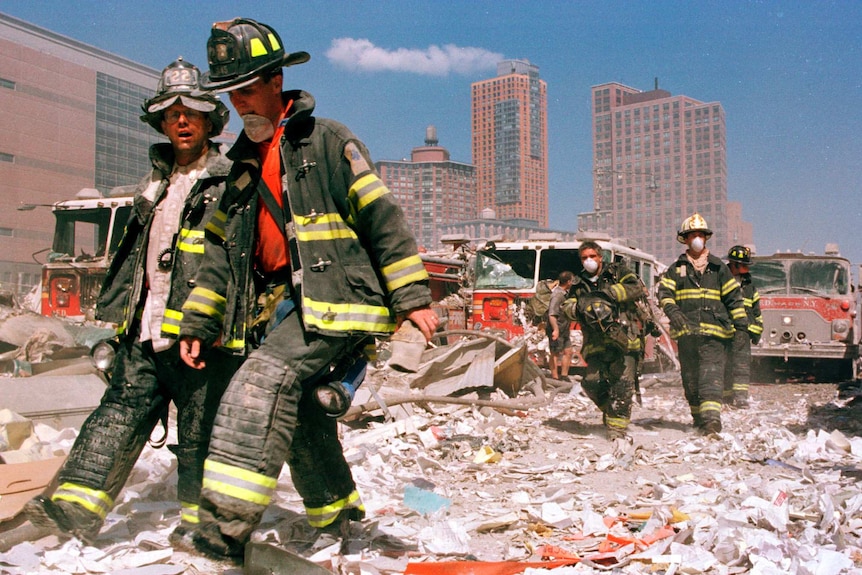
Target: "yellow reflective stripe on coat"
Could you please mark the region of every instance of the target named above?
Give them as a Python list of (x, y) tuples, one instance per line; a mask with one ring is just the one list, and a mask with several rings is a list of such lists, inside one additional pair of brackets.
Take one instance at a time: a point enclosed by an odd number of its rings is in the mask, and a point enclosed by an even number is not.
[(741, 286), (735, 278), (732, 278), (726, 282), (721, 288), (721, 295), (724, 296), (730, 293), (735, 289), (739, 288)]
[(618, 302), (624, 302), (626, 298), (626, 290), (624, 286), (619, 283), (617, 283), (609, 286), (614, 298)]
[(389, 190), (376, 174), (370, 173), (355, 181), (349, 190), (348, 195), (355, 201), (359, 211), (360, 211), (375, 200), (389, 192)]
[(306, 507), (308, 523), (313, 527), (318, 528), (323, 528), (333, 523), (338, 516), (340, 512), (347, 508), (355, 508), (365, 511), (364, 505), (361, 501), (358, 491), (354, 490), (351, 494), (328, 505), (316, 508)]
[(661, 284), (671, 290), (674, 291), (676, 290), (676, 281), (666, 276), (659, 280)]
[(726, 328), (714, 324), (700, 323), (699, 335), (712, 336), (723, 339), (732, 339), (735, 332), (734, 327)]
[(175, 335), (179, 335), (180, 329), (180, 325), (183, 315), (181, 311), (166, 309), (161, 327), (162, 332)]
[(756, 335), (761, 335), (763, 332), (763, 325), (758, 323), (750, 323), (748, 329), (749, 332)]
[(182, 251), (193, 253), (202, 254), (204, 253), (204, 232), (201, 230), (193, 230), (184, 228), (180, 230), (177, 248)]
[(295, 216), (294, 220), (296, 228), (296, 236), (298, 241), (322, 241), (338, 239), (348, 239), (357, 240), (358, 236), (355, 233), (344, 221), (338, 213), (330, 213), (326, 214), (317, 214), (314, 216)]
[(209, 317), (222, 321), (226, 310), (226, 298), (211, 290), (200, 287), (195, 287), (182, 307), (183, 311), (194, 311), (199, 312)]
[(303, 300), (303, 319), (307, 325), (331, 331), (357, 331), (387, 333), (394, 331), (395, 324), (392, 320), (389, 309), (384, 306), (376, 306), (351, 303), (339, 304), (316, 301), (306, 296)]
[(738, 307), (740, 308), (735, 308), (730, 310), (730, 314), (731, 318), (736, 319), (747, 318), (747, 313), (743, 307)]
[(230, 465), (217, 462), (211, 459), (207, 459), (204, 464), (203, 488), (216, 493), (254, 504), (264, 506), (269, 505), (277, 484), (277, 479), (258, 473)]
[(114, 506), (114, 501), (105, 491), (97, 490), (73, 483), (62, 483), (51, 497), (52, 502), (61, 500), (77, 504), (89, 511), (97, 515), (104, 520), (108, 512)]
[(226, 213), (220, 210), (216, 210), (209, 221), (205, 226), (205, 230), (210, 232), (219, 237), (222, 241), (226, 240), (225, 226), (227, 221), (227, 217)]
[(721, 295), (718, 290), (703, 288), (695, 288), (691, 289), (681, 289), (676, 292), (677, 301), (693, 299), (704, 299), (720, 301)]
[(385, 280), (387, 290), (391, 292), (399, 288), (409, 284), (428, 279), (428, 275), (420, 256), (414, 255), (382, 267), (381, 272)]
[(199, 516), (199, 505), (194, 503), (185, 502), (181, 502), (181, 511), (180, 516), (181, 522), (196, 524), (200, 523)]

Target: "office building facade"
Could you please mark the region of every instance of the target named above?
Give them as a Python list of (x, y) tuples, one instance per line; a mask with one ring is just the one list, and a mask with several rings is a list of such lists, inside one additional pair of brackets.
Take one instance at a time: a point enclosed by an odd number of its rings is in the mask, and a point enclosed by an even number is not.
[(477, 210), (492, 209), (500, 220), (530, 220), (540, 227), (548, 227), (548, 183), (547, 90), (546, 83), (540, 79), (538, 67), (525, 60), (506, 60), (498, 64), (497, 77), (471, 84), (472, 157), (476, 170), (477, 194)]
[(700, 213), (707, 221), (714, 233), (710, 246), (711, 251), (723, 257), (730, 245), (751, 242), (750, 228), (741, 221), (741, 209), (729, 209), (727, 197), (727, 159), (725, 113), (720, 103), (699, 101), (686, 96), (674, 96), (656, 85), (653, 90), (644, 92), (616, 83), (608, 83), (592, 87), (593, 176), (594, 211), (578, 215), (579, 229), (603, 231), (632, 240), (642, 249), (669, 265), (681, 252), (683, 247), (675, 240), (681, 221), (695, 212)]
[[(165, 139), (139, 119), (142, 102), (154, 94), (160, 71), (123, 58), (4, 14), (0, 13), (0, 189), (6, 208), (0, 212), (0, 287), (21, 294), (40, 281), (40, 265), (34, 261), (34, 253), (51, 247), (54, 224), (49, 205), (60, 200), (73, 199), (82, 188), (95, 188), (105, 193), (115, 186), (136, 183), (148, 170), (148, 148), (153, 143)], [(23, 204), (37, 204), (33, 211), (16, 211)]]
[(435, 126), (429, 126), (426, 131), (425, 145), (412, 150), (410, 160), (392, 161), (377, 161), (375, 165), (383, 180), (403, 210), (419, 245), (430, 251), (438, 250), (443, 247), (440, 242), (442, 225), (474, 219), (476, 211), (475, 198), (475, 170), (472, 165), (451, 160), (447, 149), (439, 146)]

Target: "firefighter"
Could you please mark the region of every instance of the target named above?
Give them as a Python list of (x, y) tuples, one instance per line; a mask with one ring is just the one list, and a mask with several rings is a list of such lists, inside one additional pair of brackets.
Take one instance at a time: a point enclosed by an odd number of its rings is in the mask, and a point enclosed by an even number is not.
[(182, 305), (189, 293), (204, 253), (204, 227), (213, 214), (224, 191), (231, 163), (225, 156), (228, 147), (212, 143), (228, 121), (228, 109), (214, 94), (199, 91), (199, 70), (181, 57), (163, 69), (155, 96), (144, 102), (142, 120), (167, 137), (169, 142), (150, 146), (151, 171), (137, 186), (132, 214), (101, 289), (97, 305), (97, 318), (118, 324), (117, 348), (108, 388), (99, 405), (86, 420), (58, 477), (60, 486), (52, 493), (30, 500), (24, 509), (32, 523), (87, 541), (94, 539), (144, 446), (160, 419), (166, 424), (169, 402), (173, 400), (177, 409), (177, 444), (169, 446), (178, 459), (178, 495), (181, 502), (181, 522), (169, 538), (176, 545), (196, 522), (204, 462), (218, 402), (239, 361), (226, 353), (214, 352), (208, 358), (209, 368), (203, 371), (191, 369), (180, 360), (178, 339)]
[[(247, 18), (213, 24), (207, 47), (210, 70), (202, 79), (203, 88), (227, 92), (245, 127), (228, 155), (235, 161), (222, 204), (208, 226), (206, 260), (183, 310), (181, 341), (183, 360), (195, 367), (207, 364), (202, 352), (218, 342), (233, 349), (259, 343), (232, 380), (219, 408), (205, 465), (199, 524), (193, 543), (206, 555), (241, 560), (243, 549), (272, 498), (283, 461), (289, 460), (292, 479), (304, 502), (310, 525), (335, 532), (364, 517), (364, 508), (342, 450), (334, 418), (320, 417), (302, 384), (375, 335), (390, 335), (401, 320), (410, 319), (429, 340), (438, 325), (427, 283), (428, 277), (403, 214), (374, 169), (366, 146), (341, 123), (313, 116), (314, 99), (300, 89), (282, 92), (283, 68), (308, 61), (307, 52), (287, 53), (275, 29)], [(281, 312), (261, 322), (252, 304), (261, 297), (278, 299)]]
[(601, 247), (593, 241), (584, 241), (578, 249), (583, 270), (575, 278), (570, 291), (571, 297), (564, 306), (569, 317), (580, 324), (584, 339), (582, 354), (587, 364), (582, 386), (587, 395), (601, 411), (608, 439), (626, 439), (639, 365), (643, 354), (644, 326), (639, 317), (635, 302), (646, 296), (645, 288), (639, 278), (623, 262), (614, 262), (604, 266)]
[(705, 242), (713, 235), (703, 217), (697, 212), (683, 221), (677, 236), (678, 241), (688, 248), (665, 273), (660, 282), (658, 290), (659, 303), (670, 322), (671, 336), (677, 340), (684, 392), (689, 405), (695, 428), (706, 436), (721, 432), (721, 414), (724, 374), (728, 349), (736, 331), (747, 332), (748, 324), (739, 285), (723, 261), (709, 252)]
[(745, 409), (749, 406), (749, 390), (751, 367), (751, 346), (759, 343), (763, 330), (763, 322), (760, 307), (760, 296), (752, 281), (749, 268), (752, 262), (750, 248), (736, 244), (728, 252), (728, 267), (740, 286), (748, 321), (748, 331), (739, 330), (735, 332), (724, 376), (724, 405)]
[(571, 321), (563, 314), (561, 306), (568, 297), (568, 293), (574, 279), (574, 274), (570, 271), (561, 271), (558, 277), (557, 285), (553, 288), (547, 313), (546, 333), (549, 341), (549, 370), (553, 379), (568, 379), (569, 370), (571, 363), (573, 352), (570, 330)]

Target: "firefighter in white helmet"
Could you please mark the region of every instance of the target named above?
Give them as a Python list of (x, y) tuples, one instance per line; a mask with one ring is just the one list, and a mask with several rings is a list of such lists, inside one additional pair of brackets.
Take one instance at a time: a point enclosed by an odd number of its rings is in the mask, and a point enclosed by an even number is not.
[(703, 216), (696, 213), (683, 221), (677, 235), (678, 240), (688, 248), (665, 273), (658, 287), (659, 303), (670, 322), (671, 336), (677, 340), (684, 392), (697, 430), (706, 435), (721, 433), (721, 415), (724, 375), (728, 348), (736, 330), (747, 331), (748, 322), (739, 285), (723, 261), (709, 252), (705, 244), (712, 234)]
[(203, 232), (224, 192), (231, 163), (225, 156), (227, 148), (210, 140), (221, 133), (230, 113), (214, 93), (200, 91), (198, 69), (181, 57), (163, 69), (156, 94), (144, 103), (142, 119), (170, 141), (150, 146), (150, 173), (136, 186), (133, 212), (102, 287), (95, 311), (98, 319), (119, 325), (109, 384), (101, 403), (86, 420), (58, 477), (59, 487), (28, 502), (24, 510), (31, 522), (61, 535), (73, 535), (88, 542), (96, 536), (158, 421), (166, 423), (170, 401), (177, 407), (177, 445), (168, 445), (178, 460), (178, 494), (181, 504), (181, 521), (169, 538), (173, 544), (189, 545), (183, 539), (197, 521), (197, 508), (205, 459), (216, 408), (239, 359), (215, 350), (208, 358), (209, 368), (200, 372), (181, 363), (177, 340), (182, 307), (194, 283), (195, 275), (204, 256)]

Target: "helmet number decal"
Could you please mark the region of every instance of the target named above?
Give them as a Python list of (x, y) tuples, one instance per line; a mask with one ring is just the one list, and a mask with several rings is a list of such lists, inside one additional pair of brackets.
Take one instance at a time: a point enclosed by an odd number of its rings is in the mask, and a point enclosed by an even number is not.
[(193, 85), (197, 82), (191, 69), (187, 68), (175, 68), (166, 72), (164, 78), (165, 84), (168, 86), (189, 85)]

